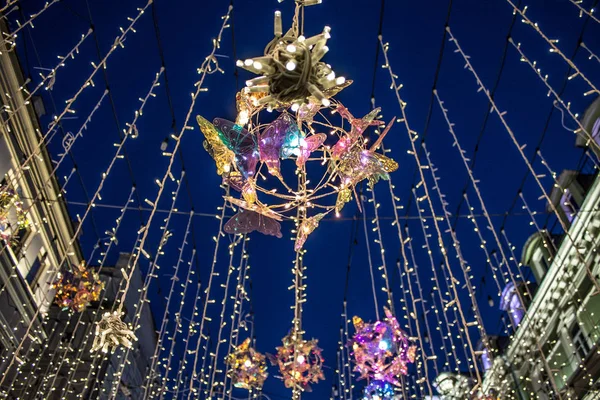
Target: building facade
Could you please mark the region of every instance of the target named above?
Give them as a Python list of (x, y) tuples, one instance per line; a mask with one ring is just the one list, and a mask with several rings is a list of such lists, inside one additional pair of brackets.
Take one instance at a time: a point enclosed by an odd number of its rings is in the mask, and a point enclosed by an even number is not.
[[(504, 311), (508, 336), (492, 346), (492, 356), (483, 348), (480, 367), (484, 375), (482, 387), (475, 387), (475, 381), (464, 375), (449, 373), (440, 374), (434, 384), (442, 400), (481, 398), (484, 393), (494, 399), (530, 400), (579, 399), (587, 400), (600, 399), (600, 254), (600, 181), (596, 167), (592, 173), (569, 170), (564, 171), (558, 176), (549, 197), (552, 204), (548, 204), (547, 211), (552, 214), (556, 210), (562, 226), (567, 227), (558, 234), (552, 234), (546, 230), (534, 233), (523, 246), (520, 265), (530, 268), (535, 281), (520, 281), (507, 284), (502, 293), (500, 307)], [(591, 159), (596, 160), (600, 157), (600, 97), (589, 107), (581, 121), (584, 128), (590, 135), (584, 138), (580, 131), (575, 146), (586, 148)]]
[[(27, 223), (17, 228), (15, 221), (15, 206), (11, 205), (4, 213), (6, 218), (0, 220), (0, 397), (14, 399), (105, 399), (113, 385), (113, 376), (123, 358), (121, 352), (97, 356), (89, 352), (94, 338), (95, 323), (103, 312), (110, 310), (121, 295), (122, 271), (127, 269), (131, 255), (122, 253), (115, 266), (102, 268), (100, 276), (105, 285), (102, 301), (93, 303), (82, 313), (66, 311), (53, 304), (54, 292), (52, 284), (58, 271), (65, 265), (77, 265), (84, 258), (77, 239), (78, 231), (70, 216), (59, 184), (53, 173), (53, 164), (42, 138), (44, 133), (39, 120), (45, 110), (40, 97), (28, 95), (26, 83), (16, 52), (8, 48), (5, 41), (0, 44), (0, 117), (0, 192), (7, 189), (18, 196)], [(156, 334), (153, 328), (146, 328), (126, 360), (130, 365), (121, 379), (118, 399), (141, 399), (143, 394), (142, 383), (156, 345)], [(140, 271), (136, 268), (125, 303), (126, 322), (132, 319), (144, 279)], [(155, 327), (150, 309), (146, 306), (140, 320), (145, 327)], [(0, 19), (1, 37), (8, 37), (5, 19)]]

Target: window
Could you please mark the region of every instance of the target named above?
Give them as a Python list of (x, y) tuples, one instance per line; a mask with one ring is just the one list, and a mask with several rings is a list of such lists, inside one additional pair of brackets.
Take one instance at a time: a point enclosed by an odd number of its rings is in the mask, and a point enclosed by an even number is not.
[(579, 356), (581, 360), (584, 360), (590, 352), (590, 346), (584, 332), (581, 329), (578, 323), (575, 323), (570, 333), (573, 345), (576, 352)]
[(600, 118), (598, 118), (594, 124), (592, 129), (591, 136), (594, 141), (598, 144), (600, 144)]
[(578, 204), (574, 201), (573, 196), (570, 190), (567, 188), (563, 190), (563, 194), (560, 200), (560, 205), (566, 216), (569, 222), (573, 222), (573, 220), (578, 210)]

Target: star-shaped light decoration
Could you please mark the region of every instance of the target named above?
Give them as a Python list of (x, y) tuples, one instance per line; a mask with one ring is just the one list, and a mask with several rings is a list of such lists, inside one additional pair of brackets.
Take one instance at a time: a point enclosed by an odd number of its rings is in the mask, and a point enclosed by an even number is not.
[(278, 366), (286, 388), (291, 388), (306, 391), (311, 391), (310, 383), (318, 383), (318, 382), (325, 379), (322, 368), (324, 360), (321, 353), (321, 349), (318, 346), (318, 340), (314, 339), (309, 341), (301, 339), (294, 339), (290, 333), (282, 339), (283, 346), (277, 347), (277, 355), (272, 355), (268, 354), (271, 363)]
[(371, 379), (386, 382), (396, 386), (400, 386), (399, 376), (407, 374), (408, 364), (414, 362), (416, 354), (416, 346), (410, 345), (408, 337), (402, 330), (396, 319), (388, 309), (384, 308), (386, 316), (384, 320), (373, 323), (365, 323), (361, 318), (354, 316), (353, 321), (356, 332), (350, 342), (355, 363), (355, 371), (361, 374), (359, 379)]
[(133, 342), (138, 340), (131, 326), (122, 321), (123, 313), (119, 311), (115, 311), (112, 313), (108, 312), (104, 314), (102, 318), (97, 325), (95, 331), (95, 336), (91, 351), (94, 352), (101, 350), (104, 354), (121, 346), (129, 348), (133, 348)]
[(317, 104), (327, 107), (331, 104), (329, 99), (351, 83), (342, 77), (337, 77), (331, 66), (321, 61), (324, 55), (328, 52), (327, 41), (331, 36), (329, 27), (325, 27), (321, 34), (308, 38), (298, 34), (297, 29), (290, 29), (287, 33), (283, 34), (280, 12), (275, 12), (275, 20), (274, 39), (268, 44), (264, 56), (237, 61), (237, 66), (261, 76), (245, 82), (250, 93), (267, 94), (258, 100), (258, 104), (268, 106), (272, 109), (290, 106), (296, 111), (304, 104)]
[(59, 272), (57, 279), (53, 282), (51, 286), (55, 291), (55, 297), (54, 302), (65, 310), (70, 309), (76, 312), (83, 312), (90, 303), (99, 300), (104, 284), (100, 279), (98, 273), (87, 268), (83, 260), (79, 265), (74, 267), (70, 270)]
[(364, 388), (362, 400), (392, 400), (395, 395), (395, 391), (393, 386), (389, 382), (383, 381), (375, 380), (371, 382)]
[(9, 242), (17, 238), (17, 232), (28, 227), (30, 225), (23, 207), (23, 204), (17, 192), (6, 185), (0, 185), (0, 239)]
[(248, 338), (238, 346), (226, 357), (225, 361), (229, 368), (227, 374), (232, 381), (235, 387), (250, 390), (260, 390), (268, 376), (265, 356), (250, 346), (250, 338)]

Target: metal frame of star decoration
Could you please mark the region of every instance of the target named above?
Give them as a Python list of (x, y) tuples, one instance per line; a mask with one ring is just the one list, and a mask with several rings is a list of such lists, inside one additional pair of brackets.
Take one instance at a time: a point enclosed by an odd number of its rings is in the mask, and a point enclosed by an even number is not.
[(81, 261), (79, 265), (73, 267), (69, 270), (65, 270), (58, 273), (57, 279), (53, 282), (51, 286), (55, 291), (54, 303), (64, 310), (70, 309), (75, 312), (83, 312), (90, 303), (99, 300), (105, 283), (101, 281), (98, 273), (86, 267), (85, 261)]
[(250, 338), (247, 338), (228, 355), (226, 356), (225, 361), (228, 367), (227, 375), (232, 381), (234, 387), (250, 390), (261, 390), (264, 383), (268, 376), (266, 360), (266, 356), (260, 353), (250, 346), (251, 342)]
[(408, 373), (408, 364), (413, 363), (416, 356), (416, 346), (410, 344), (409, 338), (401, 328), (398, 322), (389, 309), (384, 308), (386, 316), (384, 320), (373, 323), (366, 323), (359, 317), (353, 317), (353, 323), (356, 331), (350, 343), (355, 364), (354, 370), (360, 374), (359, 379), (364, 379), (387, 382), (396, 386), (401, 386), (399, 377)]
[(272, 364), (278, 366), (283, 381), (286, 388), (290, 388), (302, 391), (311, 391), (310, 383), (317, 383), (321, 380), (325, 379), (323, 371), (323, 366), (324, 360), (321, 353), (321, 349), (318, 346), (318, 340), (314, 339), (310, 340), (294, 339), (291, 333), (282, 339), (283, 346), (277, 347), (277, 354), (273, 355), (267, 355)]

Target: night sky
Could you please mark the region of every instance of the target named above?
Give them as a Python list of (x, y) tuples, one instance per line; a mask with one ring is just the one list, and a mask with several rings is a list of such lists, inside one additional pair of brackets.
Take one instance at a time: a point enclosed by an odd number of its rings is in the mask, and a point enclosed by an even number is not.
[[(472, 268), (479, 304), (489, 334), (502, 334), (498, 294), (462, 198), (465, 188), (478, 216), (482, 213), (442, 114), (431, 91), (434, 86), (442, 98), (463, 148), (475, 163), (474, 172), (496, 228), (504, 226), (519, 258), (522, 244), (534, 230), (517, 195), (520, 187), (531, 209), (538, 212), (537, 224), (554, 228), (554, 218), (548, 218), (540, 192), (496, 114), (489, 115), (489, 103), (443, 31), (447, 22), (488, 90), (497, 86), (494, 98), (530, 159), (539, 148), (553, 171), (581, 168), (591, 172), (590, 164), (582, 165), (582, 150), (575, 147), (574, 122), (555, 108), (546, 88), (507, 40), (509, 33), (558, 90), (564, 86), (569, 67), (530, 26), (521, 23), (506, 0), (484, 1), (454, 0), (449, 11), (447, 1), (386, 1), (381, 26), (384, 41), (390, 43), (390, 63), (399, 80), (411, 128), (424, 135), (462, 247), (463, 256)], [(78, 172), (66, 187), (72, 217), (83, 213), (88, 202), (113, 156), (120, 132), (130, 120), (162, 64), (154, 24), (158, 24), (168, 86), (163, 78), (137, 124), (140, 137), (127, 143), (127, 160), (119, 160), (107, 180), (97, 207), (85, 222), (81, 242), (87, 258), (119, 214), (119, 209), (101, 205), (124, 205), (134, 180), (137, 188), (133, 209), (127, 213), (119, 234), (118, 252), (130, 252), (138, 229), (149, 213), (136, 208), (149, 206), (142, 200), (155, 198), (158, 188), (153, 181), (162, 178), (169, 159), (161, 155), (160, 144), (168, 135), (181, 130), (201, 64), (210, 51), (229, 1), (156, 0), (120, 48), (108, 59), (106, 74), (98, 74), (73, 107), (78, 112), (62, 123), (65, 132), (76, 132), (109, 85), (111, 97), (105, 99), (58, 172), (61, 183), (76, 163)], [(349, 202), (339, 220), (326, 219), (307, 241), (305, 259), (308, 289), (303, 321), (307, 337), (318, 338), (326, 360), (326, 381), (319, 383), (305, 399), (324, 399), (331, 393), (350, 250), (352, 258), (347, 295), (349, 317), (359, 315), (366, 320), (376, 319), (362, 221), (358, 221), (358, 235), (353, 238), (356, 205)], [(41, 119), (44, 127), (63, 110), (66, 101), (78, 90), (99, 59), (106, 54), (119, 32), (146, 2), (142, 0), (62, 0), (36, 19), (34, 28), (21, 31), (17, 45), (24, 70), (36, 85), (40, 80), (38, 67), (54, 67), (58, 56), (67, 53), (90, 27), (90, 14), (96, 32), (84, 41), (77, 56), (59, 70), (54, 89), (43, 93), (47, 114)], [(306, 36), (320, 33), (325, 25), (331, 26), (330, 52), (324, 57), (337, 73), (355, 81), (337, 97), (358, 117), (370, 112), (372, 94), (386, 121), (401, 114), (378, 46), (381, 4), (372, 0), (324, 0), (322, 5), (306, 9)], [(219, 221), (214, 216), (224, 200), (214, 162), (202, 147), (203, 138), (197, 128), (186, 133), (182, 145), (187, 178), (176, 204), (181, 213), (173, 216), (171, 223), (172, 236), (160, 261), (159, 279), (150, 286), (151, 305), (159, 325), (189, 212), (213, 215), (193, 217), (193, 245), (198, 249), (194, 266), (207, 283)], [(235, 93), (253, 75), (235, 68), (235, 60), (258, 56), (272, 36), (273, 10), (282, 10), (285, 30), (291, 23), (293, 0), (235, 0), (232, 28), (225, 31), (218, 59), (224, 74), (210, 74), (204, 82), (209, 91), (199, 96), (189, 124), (195, 126), (195, 115), (235, 120)], [(271, 353), (291, 327), (293, 294), (288, 288), (292, 281), (293, 242), (289, 240), (293, 226), (290, 222), (283, 223), (283, 240), (252, 233), (249, 247), (255, 334), (259, 351)], [(528, 15), (549, 37), (559, 39), (558, 46), (594, 82), (600, 82), (599, 60), (589, 59), (586, 49), (576, 48), (581, 38), (588, 48), (600, 52), (600, 25), (579, 17), (579, 11), (569, 0), (528, 0)], [(425, 299), (431, 298), (432, 274), (411, 189), (415, 184), (415, 161), (409, 153), (407, 130), (398, 122), (383, 142), (401, 166), (391, 177), (403, 208), (398, 212), (411, 233)], [(397, 263), (400, 251), (387, 182), (376, 185), (385, 254), (399, 320), (405, 322)], [(216, 331), (227, 266), (226, 246), (222, 246), (219, 259), (209, 315), (213, 317), (211, 332)], [(595, 98), (582, 95), (590, 89), (581, 78), (570, 79), (561, 97), (580, 115)], [(273, 368), (264, 390), (274, 399), (290, 397)], [(367, 202), (366, 215), (374, 266), (382, 265), (372, 226), (373, 206)], [(156, 216), (146, 248), (152, 255), (157, 248), (163, 214)], [(43, 1), (22, 0), (21, 11), (25, 17), (43, 8)], [(549, 191), (553, 182), (538, 158), (532, 163)], [(435, 264), (442, 261), (433, 224), (429, 223)], [(477, 218), (491, 251), (497, 247), (481, 218)], [(158, 208), (169, 209), (171, 182)], [(52, 155), (60, 153), (61, 146), (58, 137), (49, 146)], [(457, 276), (461, 273), (454, 252), (449, 255)], [(193, 301), (195, 285), (188, 290), (186, 310)], [(15, 30), (14, 19), (27, 20), (16, 11), (9, 17)], [(174, 176), (181, 175), (181, 160), (177, 157)], [(585, 0), (583, 6), (589, 10), (597, 0)], [(439, 200), (435, 197), (436, 215), (442, 215)], [(383, 287), (383, 280), (376, 273), (376, 287)], [(113, 263), (119, 254), (115, 250), (108, 260)], [(378, 291), (380, 311), (385, 297)], [(448, 249), (452, 238), (443, 236)]]

